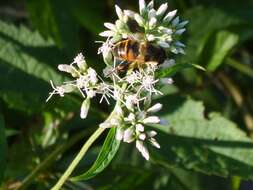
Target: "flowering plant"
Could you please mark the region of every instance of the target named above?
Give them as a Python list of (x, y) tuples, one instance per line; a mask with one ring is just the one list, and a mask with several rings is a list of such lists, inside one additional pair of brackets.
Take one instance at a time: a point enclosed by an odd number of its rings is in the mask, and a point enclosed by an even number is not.
[[(185, 31), (184, 27), (189, 21), (180, 21), (179, 17), (176, 17), (176, 10), (167, 13), (168, 6), (166, 3), (161, 5), (156, 11), (152, 0), (147, 6), (144, 0), (139, 0), (139, 14), (129, 10), (121, 10), (117, 5), (115, 6), (118, 17), (115, 24), (109, 23), (104, 24), (107, 29), (99, 35), (107, 38), (99, 49), (98, 53), (102, 53), (106, 66), (104, 70), (104, 77), (98, 75), (96, 71), (87, 64), (84, 56), (80, 52), (70, 65), (62, 64), (58, 66), (59, 70), (70, 74), (75, 79), (64, 83), (56, 87), (51, 80), (53, 91), (49, 94), (48, 101), (53, 95), (57, 94), (64, 98), (65, 93), (70, 93), (76, 91), (80, 93), (84, 99), (81, 107), (80, 116), (83, 120), (87, 117), (90, 106), (90, 99), (96, 96), (100, 96), (100, 102), (104, 101), (109, 104), (112, 100), (116, 101), (114, 109), (106, 120), (100, 124), (98, 129), (87, 142), (67, 170), (53, 189), (59, 189), (78, 163), (94, 140), (107, 128), (112, 128), (115, 132), (112, 139), (118, 143), (121, 141), (128, 143), (135, 142), (137, 149), (146, 160), (151, 159), (146, 144), (149, 143), (159, 149), (160, 147), (158, 140), (155, 139), (157, 132), (147, 126), (151, 124), (164, 123), (159, 117), (154, 114), (163, 108), (161, 103), (153, 103), (152, 101), (155, 96), (163, 94), (160, 89), (162, 85), (169, 85), (173, 83), (172, 78), (158, 78), (156, 75), (157, 71), (174, 66), (175, 60), (171, 58), (171, 54), (184, 54), (184, 44), (179, 41), (179, 36)], [(117, 59), (114, 54), (115, 48), (115, 43), (132, 38), (140, 41), (144, 41), (162, 49), (166, 53), (166, 58), (160, 65), (155, 62), (146, 63), (134, 68), (125, 69), (123, 74), (118, 72), (118, 68), (121, 63), (117, 63)], [(138, 31), (133, 31), (129, 22), (135, 23)], [(107, 166), (113, 156), (108, 160), (107, 158)], [(115, 155), (115, 149), (113, 155)]]

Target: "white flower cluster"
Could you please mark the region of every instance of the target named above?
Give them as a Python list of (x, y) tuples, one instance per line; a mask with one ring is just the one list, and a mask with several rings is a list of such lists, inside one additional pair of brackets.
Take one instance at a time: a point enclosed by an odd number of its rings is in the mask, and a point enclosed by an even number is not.
[[(155, 74), (157, 70), (172, 66), (176, 63), (173, 59), (167, 58), (161, 66), (154, 63), (145, 65), (145, 67), (135, 69), (129, 68), (123, 75), (119, 75), (115, 70), (117, 66), (114, 60), (114, 66), (112, 61), (107, 62), (107, 59), (110, 55), (113, 60), (112, 48), (113, 44), (122, 39), (126, 39), (132, 36), (138, 37), (164, 49), (166, 52), (183, 53), (183, 49), (184, 45), (178, 41), (178, 35), (180, 35), (185, 31), (184, 27), (188, 21), (180, 22), (179, 17), (175, 17), (176, 11), (166, 13), (167, 8), (167, 4), (163, 4), (156, 11), (152, 0), (147, 6), (144, 0), (139, 0), (140, 14), (127, 10), (123, 11), (116, 5), (116, 12), (119, 18), (115, 24), (105, 23), (105, 26), (110, 30), (100, 33), (101, 36), (108, 37), (99, 50), (103, 55), (105, 62), (107, 66), (103, 73), (108, 77), (108, 72), (111, 80), (104, 81), (97, 74), (95, 70), (87, 66), (86, 62), (83, 55), (79, 54), (70, 65), (59, 65), (58, 70), (69, 73), (76, 79), (55, 87), (51, 81), (53, 90), (50, 94), (49, 99), (55, 94), (62, 96), (66, 93), (69, 93), (78, 90), (84, 98), (81, 108), (80, 118), (86, 118), (90, 105), (90, 99), (99, 94), (101, 95), (101, 101), (105, 99), (109, 105), (109, 99), (114, 99), (116, 103), (115, 107), (109, 117), (99, 126), (105, 128), (117, 127), (116, 139), (129, 143), (135, 142), (138, 150), (147, 161), (150, 157), (146, 144), (146, 141), (158, 149), (160, 146), (154, 137), (158, 134), (147, 126), (153, 124), (162, 123), (159, 117), (152, 115), (162, 109), (162, 104), (158, 103), (152, 104), (153, 97), (157, 95), (163, 95), (159, 88), (162, 85), (169, 85), (173, 83), (172, 78), (164, 78), (160, 79), (156, 78)], [(143, 36), (137, 36), (138, 32), (133, 32), (129, 27), (129, 20), (134, 20), (143, 31)]]
[(97, 94), (101, 94), (101, 102), (104, 98), (108, 104), (109, 102), (108, 98), (114, 97), (114, 90), (113, 92), (114, 87), (104, 82), (97, 74), (95, 70), (87, 66), (84, 56), (80, 53), (81, 54), (78, 54), (74, 60), (70, 65), (66, 64), (61, 64), (57, 66), (60, 71), (69, 73), (76, 80), (65, 82), (61, 85), (55, 87), (52, 81), (51, 80), (51, 85), (53, 89), (46, 101), (48, 101), (53, 95), (57, 94), (64, 98), (65, 93), (70, 93), (74, 91), (79, 91), (84, 98), (84, 100), (81, 107), (80, 118), (85, 119), (88, 113), (88, 112), (90, 105), (90, 99), (94, 97)]
[[(139, 0), (139, 13), (134, 12), (130, 10), (124, 10), (120, 9), (117, 5), (115, 6), (117, 15), (118, 15), (118, 20), (116, 20), (115, 24), (109, 23), (104, 24), (107, 30), (99, 34), (101, 36), (110, 38), (109, 39), (106, 44), (112, 44), (116, 41), (123, 39), (132, 38), (136, 38), (138, 39), (143, 38), (143, 40), (151, 42), (164, 48), (167, 52), (171, 52), (175, 54), (181, 53), (184, 54), (184, 49), (185, 45), (178, 40), (178, 37), (187, 30), (184, 27), (187, 25), (188, 21), (181, 21), (177, 15), (176, 17), (177, 10), (167, 12), (168, 7), (167, 3), (162, 4), (156, 11), (154, 8), (154, 1), (152, 0), (147, 6), (144, 0)], [(133, 34), (130, 26), (129, 21), (135, 22), (138, 26), (140, 31)], [(144, 35), (140, 35), (141, 32)]]

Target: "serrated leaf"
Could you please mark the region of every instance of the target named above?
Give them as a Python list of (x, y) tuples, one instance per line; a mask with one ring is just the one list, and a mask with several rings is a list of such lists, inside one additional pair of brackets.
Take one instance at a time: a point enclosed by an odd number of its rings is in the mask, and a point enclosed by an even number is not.
[(212, 72), (216, 70), (222, 63), (224, 59), (231, 50), (239, 41), (239, 37), (238, 35), (228, 31), (221, 31), (217, 33), (216, 36), (214, 44), (214, 49), (213, 47), (212, 55), (207, 66), (207, 70)]
[(75, 181), (82, 180), (86, 180), (94, 177), (101, 172), (109, 165), (111, 161), (114, 157), (118, 150), (121, 142), (116, 139), (116, 130), (118, 130), (114, 127), (112, 128), (111, 128), (105, 140), (101, 150), (96, 160), (90, 169), (86, 172), (85, 173), (75, 177), (71, 178), (71, 180)]
[(50, 90), (49, 81), (51, 79), (58, 83), (63, 81), (63, 77), (53, 69), (50, 65), (54, 66), (63, 61), (64, 56), (55, 46), (51, 40), (46, 40), (41, 37), (38, 32), (33, 32), (23, 26), (17, 27), (11, 24), (0, 21), (0, 78), (1, 82), (0, 91), (0, 95), (11, 108), (27, 111), (38, 110), (43, 106), (49, 90)]
[[(253, 169), (253, 144), (251, 139), (247, 137), (245, 133), (241, 130), (232, 122), (217, 114), (210, 114), (208, 120), (204, 116), (204, 107), (202, 103), (193, 100), (181, 101), (171, 99), (172, 103), (169, 100), (168, 96), (165, 102), (170, 102), (170, 107), (174, 108), (171, 113), (164, 117), (169, 121), (170, 125), (168, 126), (155, 126), (164, 133), (161, 133), (160, 138), (157, 138), (162, 147), (160, 151), (155, 151), (153, 155), (155, 160), (161, 161), (165, 161), (167, 164), (179, 166), (184, 168), (191, 169), (204, 173), (222, 176), (226, 176), (237, 175), (246, 178), (253, 179), (253, 173), (251, 172)], [(173, 104), (178, 103), (173, 107)], [(166, 107), (166, 103), (165, 103), (164, 107)]]
[(4, 173), (6, 165), (6, 144), (7, 146), (6, 141), (5, 130), (3, 117), (0, 113), (0, 172), (1, 170), (0, 175), (0, 185), (2, 181), (4, 176)]

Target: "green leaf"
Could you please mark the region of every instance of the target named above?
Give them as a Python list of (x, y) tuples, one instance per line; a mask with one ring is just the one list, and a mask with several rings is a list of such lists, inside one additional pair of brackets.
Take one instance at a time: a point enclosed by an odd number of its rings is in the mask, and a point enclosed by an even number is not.
[(5, 130), (3, 117), (0, 113), (0, 172), (1, 170), (0, 175), (0, 185), (2, 181), (4, 176), (4, 173), (6, 165), (6, 144), (7, 146), (6, 141)]
[(75, 52), (78, 45), (78, 27), (75, 21), (71, 12), (71, 7), (74, 5), (72, 1), (52, 0), (27, 0), (27, 6), (29, 13), (30, 18), (34, 26), (40, 31), (42, 35), (48, 38), (53, 38), (57, 45), (65, 49), (67, 54), (71, 55)]
[(238, 35), (228, 31), (221, 31), (216, 34), (216, 38), (214, 44), (214, 48), (212, 52), (212, 55), (207, 66), (207, 70), (212, 72), (216, 70), (222, 63), (224, 59), (231, 50), (239, 41), (239, 37)]
[(58, 83), (65, 79), (50, 66), (56, 67), (56, 65), (63, 62), (65, 56), (57, 49), (52, 41), (43, 39), (38, 32), (33, 32), (23, 26), (17, 27), (11, 24), (0, 21), (0, 78), (1, 82), (0, 91), (0, 97), (4, 99), (8, 103), (9, 107), (25, 111), (38, 111), (43, 105), (50, 89), (49, 81), (51, 79)]
[(94, 177), (101, 172), (109, 165), (111, 161), (114, 157), (118, 150), (120, 145), (120, 141), (119, 141), (115, 138), (117, 129), (114, 127), (112, 128), (111, 128), (107, 136), (100, 152), (96, 160), (90, 169), (86, 172), (85, 173), (75, 177), (71, 178), (73, 181), (82, 180), (86, 180)]
[(104, 9), (107, 5), (106, 6), (106, 1), (93, 1), (91, 4), (89, 1), (75, 0), (74, 0), (75, 4), (76, 5), (72, 7), (72, 11), (74, 16), (81, 25), (91, 32), (97, 35), (100, 32), (105, 28), (103, 28), (103, 24), (105, 21), (105, 17), (103, 14), (105, 10)]
[[(234, 28), (238, 28), (241, 29), (240, 32), (236, 32), (240, 35), (245, 28), (249, 28), (250, 22), (247, 22), (239, 16), (231, 14), (220, 9), (216, 8), (211, 8), (195, 7), (186, 12), (186, 17), (190, 22), (189, 26), (187, 32), (188, 30), (189, 37), (186, 43), (187, 44), (186, 51), (186, 55), (181, 57), (180, 59), (182, 63), (186, 63), (197, 64), (204, 66), (209, 60), (213, 52), (210, 52), (210, 47), (212, 47), (215, 40), (216, 33), (223, 30), (230, 31)], [(228, 42), (235, 41), (234, 36), (232, 36), (227, 43), (231, 46)], [(216, 47), (217, 51), (221, 48), (217, 46), (224, 44), (217, 43)], [(222, 36), (221, 33), (219, 37), (219, 41)], [(241, 26), (247, 26), (244, 28)]]
[(204, 118), (204, 107), (202, 103), (189, 99), (186, 101), (182, 101), (178, 98), (167, 97), (164, 100), (164, 107), (168, 107), (170, 112), (165, 117), (169, 122), (170, 126), (155, 126), (162, 131), (158, 140), (161, 144), (161, 151), (154, 151), (154, 159), (158, 163), (165, 162), (170, 165), (179, 166), (187, 169), (191, 169), (209, 174), (224, 176), (238, 175), (244, 178), (248, 178), (253, 179), (253, 173), (251, 172), (253, 169), (253, 144), (251, 139), (247, 137), (245, 133), (241, 130), (232, 122), (217, 114), (209, 114), (209, 119)]

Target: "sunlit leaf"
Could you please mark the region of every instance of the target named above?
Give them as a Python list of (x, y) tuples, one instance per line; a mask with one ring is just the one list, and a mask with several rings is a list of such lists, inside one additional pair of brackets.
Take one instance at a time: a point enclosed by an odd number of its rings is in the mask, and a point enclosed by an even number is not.
[[(204, 107), (202, 103), (191, 100), (183, 101), (167, 97), (167, 105), (171, 112), (164, 117), (170, 122), (170, 126), (156, 126), (163, 132), (159, 138), (162, 149), (156, 152), (155, 160), (161, 164), (165, 161), (168, 164), (176, 165), (182, 167), (195, 170), (201, 172), (222, 176), (238, 175), (245, 178), (253, 179), (252, 168), (253, 170), (253, 143), (251, 139), (247, 137), (245, 133), (241, 130), (232, 122), (217, 114), (210, 114), (208, 120), (204, 116)], [(164, 106), (166, 108), (166, 102)]]
[(118, 150), (120, 145), (120, 141), (116, 140), (115, 135), (116, 137), (116, 128), (111, 128), (105, 140), (101, 150), (95, 162), (89, 170), (83, 174), (80, 175), (72, 178), (72, 180), (76, 181), (77, 180), (86, 180), (94, 177), (101, 172), (109, 165), (111, 161), (114, 157)]

